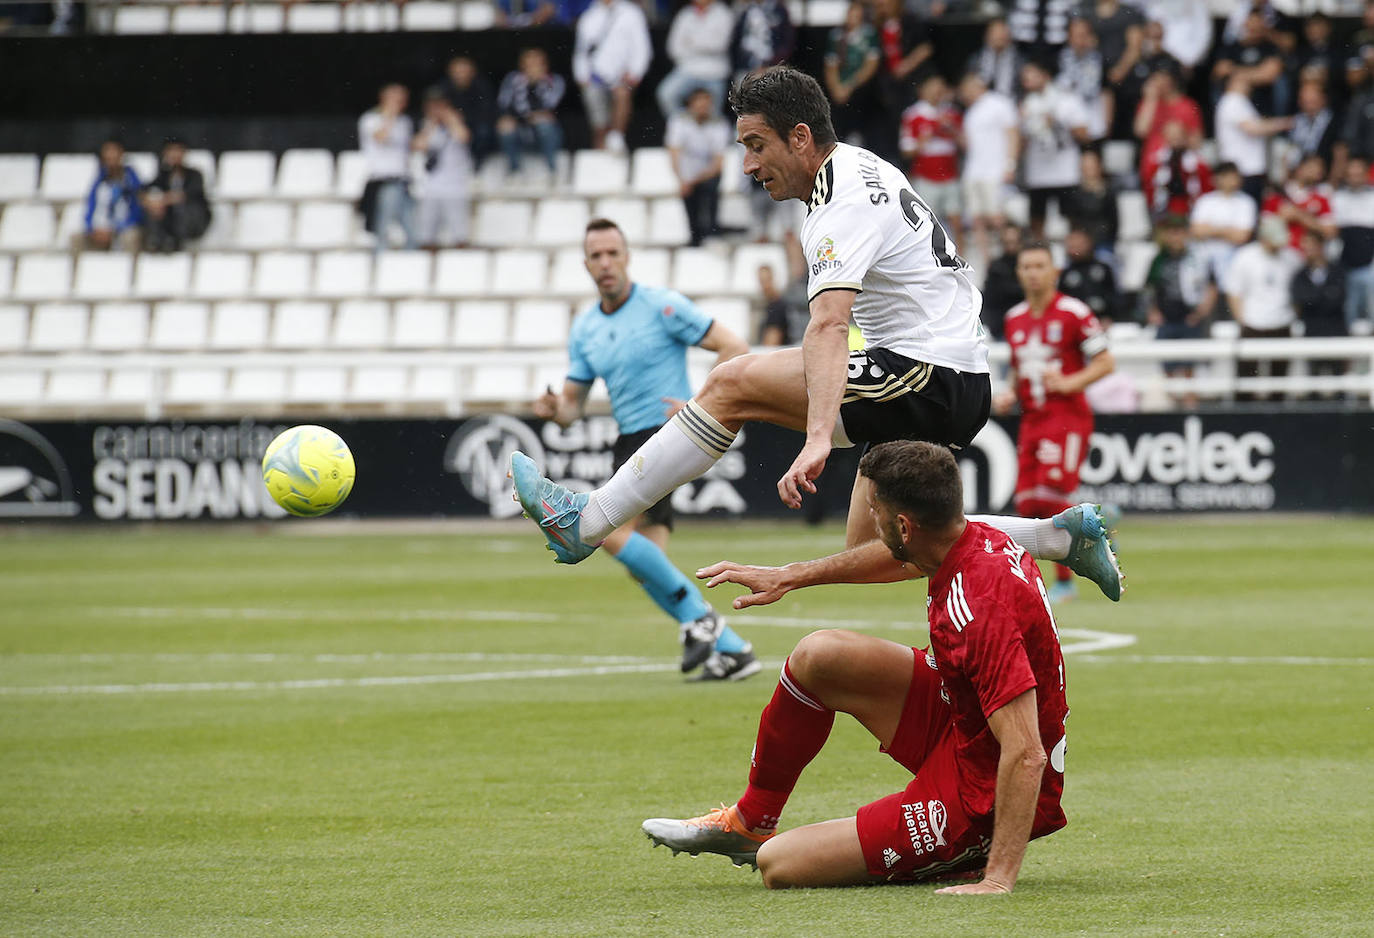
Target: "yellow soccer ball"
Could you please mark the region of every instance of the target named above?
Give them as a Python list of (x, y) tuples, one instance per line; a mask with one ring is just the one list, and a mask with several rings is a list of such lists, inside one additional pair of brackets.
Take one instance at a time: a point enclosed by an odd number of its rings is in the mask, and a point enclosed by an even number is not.
[(327, 428), (311, 425), (302, 425), (285, 430), (272, 441), (265, 452), (262, 464), (263, 480), (272, 499), (289, 513), (304, 517), (321, 516), (333, 510), (345, 500), (352, 489), (355, 477), (355, 464), (352, 454), (343, 439)]

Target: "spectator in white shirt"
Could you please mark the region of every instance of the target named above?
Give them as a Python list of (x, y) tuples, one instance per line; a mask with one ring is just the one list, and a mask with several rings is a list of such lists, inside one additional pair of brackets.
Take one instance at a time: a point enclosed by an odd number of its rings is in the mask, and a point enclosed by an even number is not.
[(1207, 55), (1212, 48), (1213, 26), (1209, 5), (1195, 0), (1147, 0), (1146, 13), (1149, 20), (1163, 25), (1162, 48), (1183, 66), (1187, 75), (1191, 75), (1193, 70)]
[(1257, 202), (1261, 201), (1268, 162), (1268, 139), (1291, 128), (1294, 122), (1292, 117), (1262, 118), (1250, 98), (1251, 80), (1243, 71), (1237, 71), (1227, 81), (1225, 93), (1220, 97), (1214, 114), (1215, 132), (1219, 160), (1236, 164), (1243, 178), (1242, 188)]
[(1258, 215), (1258, 203), (1241, 190), (1241, 176), (1234, 163), (1221, 163), (1213, 174), (1215, 189), (1198, 197), (1192, 209), (1190, 217), (1190, 233), (1195, 242), (1195, 249), (1205, 265), (1211, 279), (1219, 285), (1226, 283), (1227, 271), (1238, 247), (1247, 243), (1251, 238)]
[[(1228, 270), (1224, 287), (1233, 317), (1241, 326), (1241, 338), (1282, 338), (1291, 336), (1292, 325), (1296, 318), (1289, 287), (1293, 276), (1301, 267), (1301, 261), (1289, 247), (1288, 225), (1278, 216), (1266, 215), (1260, 222), (1257, 240), (1238, 250)], [(1259, 360), (1237, 360), (1237, 378), (1255, 377), (1260, 374)], [(1288, 371), (1288, 362), (1275, 360), (1269, 363), (1273, 377), (1285, 377)], [(1237, 394), (1237, 399), (1254, 400), (1255, 394)]]
[(729, 48), (735, 18), (727, 5), (716, 0), (692, 0), (677, 13), (671, 24), (666, 41), (666, 50), (675, 67), (659, 82), (656, 94), (661, 113), (667, 120), (684, 107), (688, 95), (696, 88), (704, 88), (711, 94), (713, 110), (718, 112), (723, 101), (730, 69)]
[(1374, 188), (1369, 185), (1369, 163), (1361, 157), (1350, 157), (1344, 169), (1344, 184), (1331, 195), (1333, 219), (1339, 230), (1342, 247), (1339, 263), (1346, 272), (1347, 289), (1345, 311), (1347, 327), (1352, 327), (1357, 320), (1369, 320), (1374, 306)]
[(986, 80), (977, 72), (969, 72), (960, 84), (960, 98), (966, 109), (963, 122), (963, 141), (965, 156), (962, 176), (965, 212), (971, 220), (975, 250), (981, 258), (990, 259), (990, 233), (1000, 229), (1005, 219), (1004, 206), (1008, 189), (1014, 185), (1019, 147), (1019, 115), (1013, 99), (989, 88)]
[(448, 101), (442, 89), (435, 88), (426, 94), (424, 123), (413, 141), (413, 149), (425, 154), (425, 171), (417, 216), (417, 239), (424, 248), (463, 247), (467, 245), (470, 235), (470, 197), (473, 166), (469, 146), (471, 134), (461, 115)]
[(1029, 195), (1030, 228), (1034, 239), (1044, 239), (1044, 225), (1050, 198), (1055, 199), (1057, 205), (1081, 179), (1081, 146), (1090, 139), (1088, 128), (1089, 116), (1080, 99), (1075, 95), (1051, 83), (1048, 69), (1037, 62), (1028, 62), (1022, 67), (1021, 82), (1026, 93), (1020, 107), (1021, 159), (1024, 185)]
[(720, 185), (724, 154), (733, 143), (732, 127), (718, 114), (711, 92), (699, 87), (688, 96), (686, 111), (670, 118), (665, 139), (688, 218), (692, 246), (700, 246), (705, 238), (716, 233)]
[(642, 80), (652, 61), (653, 51), (646, 19), (642, 8), (629, 0), (595, 0), (577, 21), (572, 62), (574, 78), (581, 89), (595, 148), (622, 152), (626, 151), (625, 134), (632, 112), (634, 90)]
[(378, 106), (362, 115), (359, 121), (360, 148), (367, 168), (367, 185), (363, 196), (368, 228), (376, 237), (376, 250), (381, 251), (389, 245), (392, 226), (401, 228), (405, 248), (410, 249), (416, 246), (413, 219), (413, 202), (408, 188), (409, 160), (413, 130), (412, 120), (405, 112), (408, 102), (408, 90), (401, 84), (389, 84), (380, 89)]

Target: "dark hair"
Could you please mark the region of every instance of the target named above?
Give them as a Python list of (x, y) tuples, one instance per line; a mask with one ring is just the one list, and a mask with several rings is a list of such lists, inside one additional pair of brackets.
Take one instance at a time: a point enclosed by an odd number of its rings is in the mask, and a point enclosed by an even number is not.
[(838, 142), (831, 119), (829, 102), (818, 82), (809, 75), (788, 66), (777, 65), (743, 77), (730, 91), (729, 104), (736, 116), (759, 115), (785, 142), (797, 124), (807, 124), (817, 146), (826, 146)]
[(598, 217), (589, 221), (586, 226), (584, 233), (584, 242), (587, 235), (596, 231), (614, 231), (620, 234), (622, 240), (628, 247), (628, 240), (625, 236), (623, 230), (613, 221), (604, 217)]
[(955, 457), (947, 448), (923, 441), (900, 440), (876, 445), (866, 453), (860, 462), (859, 473), (873, 484), (876, 498), (894, 507), (898, 512), (910, 515), (922, 528), (941, 529), (960, 519), (963, 512), (963, 495), (961, 475)]
[(1032, 240), (1022, 244), (1017, 253), (1018, 260), (1021, 255), (1028, 252), (1041, 251), (1048, 253), (1052, 260), (1054, 256), (1052, 248), (1049, 242), (1044, 240)]
[(1234, 162), (1226, 161), (1217, 165), (1213, 172), (1213, 176), (1225, 173), (1234, 173), (1239, 174), (1239, 168)]

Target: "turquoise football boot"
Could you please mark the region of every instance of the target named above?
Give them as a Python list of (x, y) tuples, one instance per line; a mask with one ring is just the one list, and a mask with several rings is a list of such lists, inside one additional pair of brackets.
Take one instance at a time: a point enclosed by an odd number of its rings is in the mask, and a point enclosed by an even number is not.
[(555, 553), (557, 563), (575, 564), (594, 553), (598, 546), (584, 543), (579, 535), (581, 509), (588, 503), (589, 495), (585, 493), (576, 493), (543, 477), (532, 459), (518, 450), (511, 456), (511, 472), (517, 497), (527, 517), (535, 521), (546, 538), (548, 548)]
[(1061, 561), (1078, 575), (1094, 582), (1109, 599), (1115, 602), (1120, 600), (1124, 587), (1124, 578), (1098, 506), (1084, 503), (1061, 512), (1051, 519), (1054, 526), (1070, 532), (1071, 544), (1068, 556)]

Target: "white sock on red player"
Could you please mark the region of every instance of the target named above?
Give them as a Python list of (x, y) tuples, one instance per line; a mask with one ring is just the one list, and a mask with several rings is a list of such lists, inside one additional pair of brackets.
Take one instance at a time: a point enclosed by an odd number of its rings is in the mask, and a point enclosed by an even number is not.
[(969, 515), (968, 519), (997, 528), (1023, 546), (1033, 558), (1047, 560), (1062, 560), (1068, 556), (1072, 541), (1070, 532), (1055, 526), (1050, 518), (1040, 519), (993, 515)]

